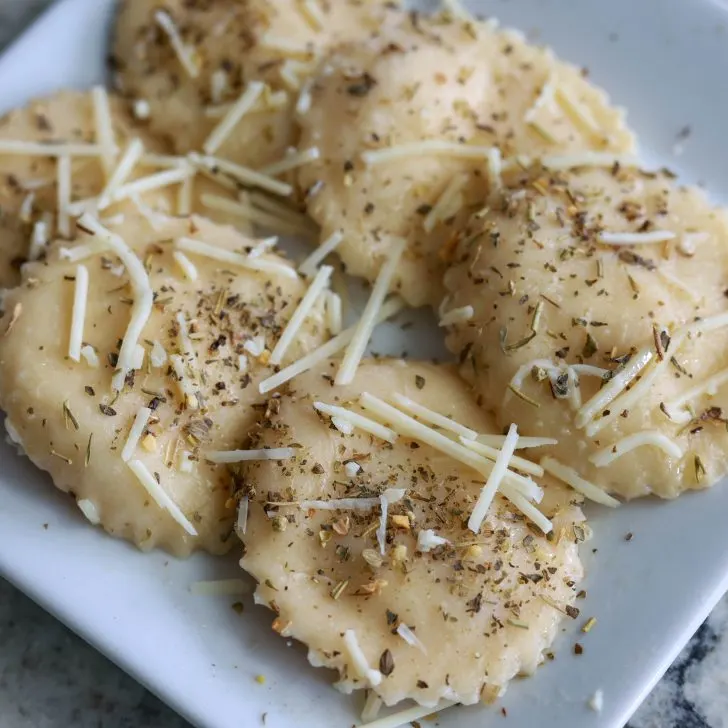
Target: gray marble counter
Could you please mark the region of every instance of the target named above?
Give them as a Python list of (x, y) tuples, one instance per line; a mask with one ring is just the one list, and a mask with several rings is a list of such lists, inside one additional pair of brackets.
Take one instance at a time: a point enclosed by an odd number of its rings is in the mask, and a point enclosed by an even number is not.
[[(0, 578), (0, 728), (164, 728), (184, 728), (189, 725), (116, 667), (6, 582)], [(727, 596), (695, 636), (630, 722), (629, 728), (728, 728), (728, 600)], [(50, 0), (0, 0), (0, 49), (13, 38)]]

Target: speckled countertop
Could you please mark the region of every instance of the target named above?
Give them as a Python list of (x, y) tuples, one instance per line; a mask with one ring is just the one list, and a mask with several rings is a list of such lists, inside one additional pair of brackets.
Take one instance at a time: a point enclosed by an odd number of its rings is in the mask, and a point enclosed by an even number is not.
[[(6, 582), (0, 578), (0, 728), (147, 728), (184, 728), (189, 725), (137, 683)], [(728, 600), (727, 596), (714, 611), (630, 722), (629, 728), (728, 728)], [(0, 49), (4, 46), (52, 0), (0, 0)]]

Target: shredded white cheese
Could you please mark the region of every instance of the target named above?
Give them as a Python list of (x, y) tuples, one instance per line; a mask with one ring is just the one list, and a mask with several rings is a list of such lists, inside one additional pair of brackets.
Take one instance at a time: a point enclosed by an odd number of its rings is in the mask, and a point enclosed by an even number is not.
[(185, 217), (191, 215), (193, 210), (194, 184), (195, 180), (195, 176), (190, 176), (180, 184), (177, 191), (176, 208), (177, 215)]
[(259, 46), (273, 51), (277, 51), (283, 54), (296, 57), (310, 58), (313, 54), (313, 47), (306, 43), (302, 43), (294, 39), (269, 33), (265, 33), (258, 41)]
[(496, 190), (501, 188), (502, 184), (502, 180), (503, 162), (501, 152), (498, 147), (493, 147), (488, 154), (487, 161), (487, 168), (489, 180), (492, 188)]
[(344, 236), (342, 230), (338, 230), (333, 233), (314, 250), (299, 266), (298, 270), (306, 276), (314, 276), (319, 265), (330, 253), (334, 251), (343, 240)]
[(176, 56), (187, 74), (192, 78), (197, 78), (200, 70), (197, 63), (195, 51), (189, 48), (185, 43), (174, 20), (166, 10), (157, 10), (154, 14), (155, 21), (165, 33)]
[(91, 92), (94, 116), (96, 143), (102, 148), (102, 164), (107, 178), (114, 166), (117, 151), (113, 127), (112, 117), (108, 93), (103, 86), (94, 86)]
[(581, 477), (577, 471), (550, 457), (545, 457), (539, 462), (545, 471), (570, 486), (588, 499), (613, 508), (620, 505), (619, 501), (610, 496), (597, 486)]
[(197, 410), (199, 407), (199, 403), (192, 378), (188, 375), (183, 357), (177, 354), (168, 356), (175, 376), (175, 380), (181, 396), (190, 410)]
[(440, 546), (450, 544), (449, 540), (443, 537), (437, 535), (435, 531), (431, 529), (423, 529), (419, 531), (417, 538), (417, 549), (421, 552), (426, 553)]
[(627, 436), (593, 454), (588, 460), (598, 467), (605, 467), (632, 450), (640, 447), (649, 445), (660, 449), (669, 457), (676, 459), (682, 458), (684, 454), (683, 450), (671, 439), (657, 430), (648, 430)]
[(245, 496), (240, 499), (235, 529), (238, 534), (246, 535), (249, 510), (249, 498)]
[(68, 155), (63, 155), (58, 158), (57, 165), (57, 227), (59, 236), (66, 238), (71, 238), (71, 229), (69, 211), (72, 184), (71, 173), (71, 161)]
[(253, 107), (265, 88), (265, 84), (259, 81), (250, 81), (237, 101), (232, 104), (224, 117), (211, 133), (202, 145), (204, 152), (209, 155), (216, 153), (223, 144), (240, 121)]
[(271, 354), (270, 363), (276, 365), (281, 363), (289, 347), (300, 332), (301, 328), (317, 300), (328, 285), (334, 268), (330, 266), (322, 266), (313, 280), (300, 303), (289, 320)]
[(429, 423), (439, 428), (456, 434), (464, 438), (472, 440), (476, 438), (479, 433), (442, 414), (428, 408), (399, 393), (395, 393), (392, 398), (398, 407), (421, 420)]
[(86, 345), (81, 348), (80, 354), (82, 358), (86, 361), (87, 365), (93, 368), (97, 368), (100, 363), (98, 356), (94, 348), (90, 345)]
[(381, 508), (379, 528), (377, 528), (376, 535), (381, 554), (384, 555), (386, 550), (386, 533), (388, 514), (388, 506), (401, 500), (406, 495), (406, 489), (400, 489), (388, 488), (379, 496), (380, 510)]
[(210, 451), (204, 454), (205, 459), (216, 464), (226, 464), (251, 461), (255, 461), (284, 460), (294, 458), (296, 454), (296, 449), (288, 447), (277, 448), (242, 450), (216, 451)]
[(278, 236), (261, 239), (250, 251), (248, 254), (250, 258), (257, 258), (263, 255), (271, 252), (278, 242)]
[(138, 445), (140, 439), (152, 414), (152, 410), (147, 407), (140, 407), (137, 412), (125, 444), (121, 454), (121, 458), (124, 462), (128, 462), (134, 454)]
[(512, 423), (503, 446), (499, 452), (493, 469), (479, 495), (468, 521), (468, 528), (475, 533), (479, 532), (494, 497), (500, 485), (504, 478), (518, 441), (518, 434), (516, 425)]
[[(534, 448), (553, 445), (558, 445), (558, 439), (540, 437), (519, 437), (516, 449), (523, 449)], [(477, 441), (485, 445), (500, 449), (505, 441), (506, 435), (478, 435)]]
[(603, 708), (604, 700), (604, 695), (602, 689), (597, 689), (593, 695), (589, 698), (588, 705), (593, 712), (601, 713)]
[(345, 463), (344, 469), (347, 477), (351, 478), (355, 478), (362, 470), (361, 466), (354, 460), (350, 460)]
[(77, 500), (77, 505), (83, 514), (92, 525), (98, 525), (100, 522), (100, 515), (96, 506), (91, 500), (85, 499)]
[(728, 369), (724, 369), (713, 375), (704, 381), (690, 388), (684, 392), (677, 398), (668, 403), (665, 403), (664, 408), (667, 414), (672, 421), (679, 424), (684, 424), (688, 422), (693, 418), (693, 414), (686, 406), (692, 401), (704, 395), (713, 396), (717, 393), (718, 389), (728, 381)]
[(80, 361), (87, 304), (88, 299), (89, 279), (88, 269), (82, 265), (77, 265), (75, 275), (75, 284), (70, 333), (69, 342), (69, 358), (76, 362)]
[(356, 328), (356, 332), (345, 352), (342, 362), (335, 379), (335, 384), (339, 386), (348, 385), (353, 381), (356, 371), (365, 351), (376, 323), (377, 317), (391, 284), (407, 243), (405, 239), (392, 239), (388, 255), (378, 274), (370, 296)]
[(361, 159), (368, 165), (380, 164), (423, 155), (436, 156), (445, 156), (488, 161), (493, 147), (478, 146), (435, 139), (409, 143), (373, 150), (361, 152)]
[(419, 639), (411, 628), (401, 621), (396, 630), (397, 634), (409, 645), (417, 648), (427, 656), (427, 650), (423, 642)]
[(474, 308), (470, 304), (459, 308), (452, 309), (443, 315), (440, 319), (438, 325), (440, 327), (445, 327), (460, 323), (466, 322), (472, 319), (474, 315)]
[(35, 192), (29, 192), (23, 200), (18, 211), (18, 216), (21, 221), (27, 223), (31, 221), (33, 213), (33, 208), (36, 196)]
[(316, 0), (299, 0), (297, 7), (303, 17), (313, 30), (319, 31), (326, 27), (326, 16)]
[(312, 90), (314, 82), (312, 77), (305, 80), (301, 87), (295, 107), (295, 112), (297, 116), (305, 116), (310, 110), (312, 102)]
[(456, 174), (452, 178), (443, 191), (438, 199), (423, 219), (423, 229), (429, 233), (435, 228), (438, 223), (448, 218), (453, 200), (456, 198), (468, 182), (468, 176), (464, 174)]
[(455, 701), (444, 700), (439, 702), (437, 706), (431, 707), (416, 705), (388, 716), (383, 717), (361, 726), (358, 728), (399, 728), (446, 709), (457, 704)]
[(166, 364), (168, 357), (167, 352), (159, 341), (154, 340), (150, 356), (151, 365), (155, 368), (160, 368)]
[[(294, 220), (287, 216), (282, 216), (279, 211), (272, 214), (256, 206), (248, 199), (242, 199), (238, 201), (228, 199), (220, 196), (207, 193), (203, 193), (200, 197), (200, 202), (207, 208), (224, 212), (240, 217), (250, 224), (259, 226), (279, 234), (302, 235), (308, 236), (310, 233), (309, 226), (301, 220)], [(220, 181), (226, 178), (218, 177), (214, 181)], [(231, 182), (233, 189), (237, 188), (235, 183)], [(251, 194), (245, 197), (250, 198)]]
[(312, 147), (299, 151), (294, 151), (278, 161), (270, 164), (260, 169), (260, 173), (272, 177), (276, 177), (285, 172), (291, 171), (320, 158), (320, 150), (316, 147)]
[(510, 503), (518, 509), (525, 516), (535, 524), (545, 535), (553, 531), (553, 525), (551, 521), (529, 501), (526, 497), (519, 493), (508, 493), (504, 492)]
[(359, 644), (354, 630), (346, 630), (344, 634), (344, 644), (352, 663), (352, 666), (359, 677), (367, 681), (370, 686), (374, 687), (380, 684), (382, 680), (382, 674), (377, 670), (370, 668), (365, 656)]
[[(119, 186), (109, 197), (109, 204), (116, 203), (129, 198), (146, 193), (152, 190), (159, 189), (183, 182), (196, 173), (193, 167), (187, 166), (183, 167), (177, 167), (136, 179)], [(108, 206), (99, 203), (96, 208), (101, 211)]]
[(380, 505), (379, 498), (344, 498), (342, 499), (333, 499), (325, 501), (321, 500), (304, 500), (297, 504), (301, 509), (306, 510), (372, 510)]
[(336, 293), (332, 291), (326, 291), (325, 296), (325, 306), (327, 326), (330, 333), (335, 336), (341, 333), (343, 329), (343, 306), (341, 297)]
[(390, 429), (360, 414), (340, 406), (329, 405), (325, 403), (316, 401), (313, 405), (316, 410), (330, 417), (337, 417), (347, 422), (354, 427), (377, 437), (391, 443), (395, 442), (397, 438), (397, 433)]
[(193, 473), (195, 464), (197, 461), (192, 459), (190, 451), (185, 450), (180, 450), (178, 455), (177, 470), (182, 473)]
[(612, 377), (607, 384), (600, 389), (594, 396), (585, 403), (577, 413), (575, 419), (575, 425), (579, 428), (583, 428), (598, 415), (614, 400), (618, 397), (653, 358), (654, 353), (651, 349), (645, 348), (633, 355), (624, 368)]
[(185, 252), (202, 256), (235, 266), (255, 271), (280, 274), (290, 278), (297, 278), (296, 270), (285, 264), (258, 258), (251, 258), (243, 254), (235, 253), (195, 239), (185, 237), (175, 240), (176, 248)]
[(372, 721), (377, 717), (380, 711), (383, 701), (375, 692), (369, 691), (366, 698), (365, 704), (361, 713), (361, 720), (364, 722)]
[(198, 273), (197, 269), (187, 256), (182, 252), (178, 250), (173, 252), (173, 258), (186, 278), (191, 281), (196, 281), (198, 278)]
[(599, 126), (588, 107), (576, 98), (563, 86), (557, 86), (555, 89), (555, 100), (575, 126), (583, 133), (591, 137), (600, 138), (604, 138), (604, 132)]
[(615, 166), (630, 167), (637, 167), (638, 161), (635, 157), (628, 155), (617, 155), (612, 153), (588, 151), (583, 151), (569, 155), (556, 155), (544, 156), (540, 160), (543, 167), (554, 171), (571, 169), (581, 167), (603, 167), (610, 168)]
[[(460, 441), (464, 446), (492, 461), (496, 461), (501, 451), (499, 448), (490, 446), (480, 441), (460, 436)], [(539, 477), (543, 476), (543, 469), (538, 465), (526, 459), (514, 455), (510, 461), (512, 467), (522, 472)], [(507, 441), (507, 435), (505, 441)]]
[(228, 175), (242, 184), (260, 188), (284, 197), (290, 196), (293, 192), (293, 187), (270, 176), (249, 168), (218, 157), (210, 156), (203, 156), (192, 152), (188, 157), (191, 163), (199, 167), (203, 167), (215, 172), (221, 172)]
[(111, 204), (113, 199), (113, 195), (129, 178), (135, 167), (144, 153), (144, 146), (142, 142), (139, 138), (133, 138), (129, 142), (118, 163), (112, 170), (107, 183), (105, 187), (98, 198), (98, 209), (103, 210)]
[(196, 537), (198, 534), (193, 524), (189, 521), (181, 510), (168, 495), (145, 465), (140, 460), (132, 460), (127, 463), (129, 468), (134, 474), (140, 483), (154, 500), (160, 508), (168, 512), (173, 519), (190, 535)]
[[(260, 382), (259, 391), (263, 394), (273, 390), (297, 376), (313, 368), (322, 362), (327, 360), (346, 348), (356, 333), (357, 327), (353, 326), (346, 329), (332, 339), (272, 376)], [(376, 320), (377, 324), (390, 318), (400, 312), (405, 306), (403, 300), (398, 297), (393, 297), (382, 306)]]
[(629, 245), (659, 244), (674, 239), (676, 236), (674, 232), (665, 230), (655, 230), (646, 232), (615, 232), (603, 231), (597, 234), (597, 241), (603, 244), (618, 246)]
[(49, 240), (47, 223), (43, 221), (37, 221), (33, 226), (28, 255), (29, 260), (34, 261), (38, 259), (45, 250)]
[(151, 115), (151, 107), (148, 101), (144, 99), (136, 99), (133, 103), (132, 108), (132, 112), (136, 120), (144, 121), (149, 119)]

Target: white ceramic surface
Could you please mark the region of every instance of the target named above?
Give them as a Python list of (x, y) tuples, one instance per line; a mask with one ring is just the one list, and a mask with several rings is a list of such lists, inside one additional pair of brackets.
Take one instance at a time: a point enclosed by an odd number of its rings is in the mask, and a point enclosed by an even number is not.
[[(271, 727), (344, 728), (357, 720), (353, 701), (329, 688), (331, 674), (308, 667), (303, 649), (287, 645), (270, 631), (271, 613), (249, 604), (241, 617), (230, 608), (234, 599), (191, 596), (190, 583), (239, 574), (234, 558), (218, 560), (200, 555), (184, 563), (161, 554), (143, 555), (87, 526), (70, 498), (56, 493), (47, 479), (5, 445), (0, 446), (0, 572), (198, 725), (207, 728), (244, 728), (259, 724), (264, 712)], [(598, 508), (588, 509), (596, 536), (584, 555), (589, 572), (581, 615), (598, 617), (598, 625), (588, 636), (578, 632), (581, 621), (567, 625), (555, 648), (557, 657), (532, 678), (513, 685), (499, 705), (506, 709), (510, 726), (616, 728), (623, 724), (728, 586), (728, 488), (719, 485), (710, 492), (688, 495), (673, 503), (639, 502), (608, 513)], [(718, 199), (728, 199), (728, 166), (723, 149), (728, 102), (723, 73), (728, 66), (728, 14), (720, 2), (708, 0), (610, 0), (493, 0), (470, 5), (553, 45), (562, 57), (589, 66), (595, 79), (630, 109), (630, 120), (650, 158), (678, 169), (688, 181), (704, 181)], [(61, 87), (86, 86), (102, 79), (107, 35), (113, 0), (63, 0), (0, 59), (0, 111)], [(423, 320), (405, 336), (392, 326), (380, 333), (374, 347), (379, 352), (428, 356), (440, 353), (437, 331)], [(498, 708), (455, 708), (442, 714), (439, 725), (464, 728), (506, 725)], [(693, 131), (679, 160), (672, 156), (677, 132), (688, 124)], [(605, 691), (604, 711), (596, 715), (586, 704), (597, 687)], [(585, 646), (581, 658), (571, 654), (576, 640)], [(265, 686), (254, 681), (258, 674), (266, 675)]]

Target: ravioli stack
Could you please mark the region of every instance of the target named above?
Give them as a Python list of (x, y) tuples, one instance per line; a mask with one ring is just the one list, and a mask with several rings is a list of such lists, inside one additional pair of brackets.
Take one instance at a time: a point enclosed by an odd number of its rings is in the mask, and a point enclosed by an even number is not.
[[(0, 120), (0, 284), (5, 286), (0, 344), (0, 400), (10, 438), (75, 501), (89, 522), (145, 550), (160, 547), (182, 557), (199, 548), (218, 555), (243, 541), (242, 567), (257, 581), (256, 601), (274, 610), (273, 630), (307, 644), (310, 663), (338, 670), (340, 691), (367, 690), (364, 718), (411, 698), (426, 712), (454, 703), (491, 702), (516, 675), (529, 674), (543, 661), (564, 616), (576, 619), (583, 569), (577, 552), (590, 533), (581, 506), (585, 499), (609, 507), (650, 492), (665, 497), (711, 484), (726, 472), (724, 246), (727, 217), (670, 176), (641, 170), (623, 112), (579, 70), (492, 21), (476, 20), (454, 1), (436, 15), (408, 12), (392, 2), (307, 0), (120, 0), (111, 57), (112, 91), (60, 92)], [(409, 306), (435, 309), (454, 365), (365, 356), (374, 328)], [(372, 284), (359, 316), (349, 309), (342, 271)], [(315, 243), (297, 266), (279, 245), (280, 235)]]

